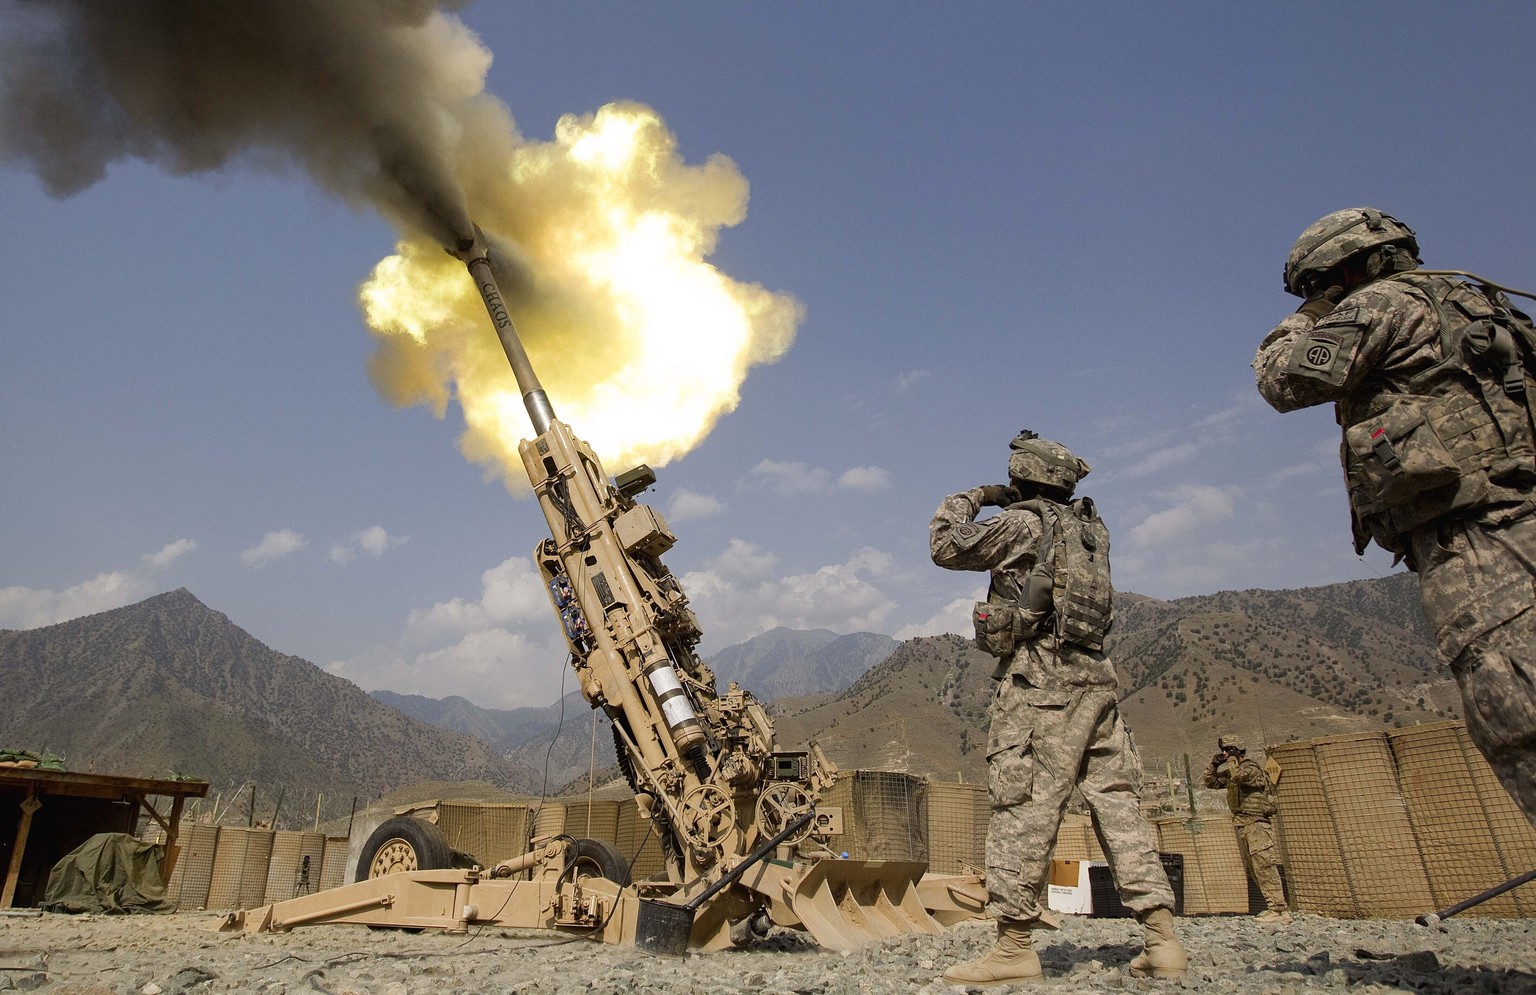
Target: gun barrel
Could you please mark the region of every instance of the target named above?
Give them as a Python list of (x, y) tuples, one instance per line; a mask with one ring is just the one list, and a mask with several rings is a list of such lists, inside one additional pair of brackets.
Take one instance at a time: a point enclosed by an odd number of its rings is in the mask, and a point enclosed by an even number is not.
[(489, 249), (480, 230), (476, 226), (473, 239), (461, 239), (450, 252), (465, 263), (487, 310), (513, 372), (536, 435), (546, 434), (555, 418), (550, 402), (529, 360), (500, 292), (489, 262)]

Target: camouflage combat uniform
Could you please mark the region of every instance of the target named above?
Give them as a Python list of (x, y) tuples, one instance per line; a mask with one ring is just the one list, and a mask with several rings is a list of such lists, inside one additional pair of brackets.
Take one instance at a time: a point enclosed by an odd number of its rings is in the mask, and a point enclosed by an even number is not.
[[(1059, 639), (1054, 633), (1041, 631), (999, 664), (999, 678), (989, 708), (988, 770), (992, 814), (986, 844), (988, 913), (1000, 921), (1049, 922), (1044, 900), (1050, 860), (1071, 789), (1082, 789), (1124, 904), (1135, 912), (1174, 908), (1174, 898), (1156, 849), (1155, 836), (1139, 808), (1139, 764), (1130, 735), (1118, 712), (1115, 668), (1105, 655)], [(945, 497), (929, 526), (932, 561), (947, 569), (987, 571), (1015, 580), (1030, 573), (1044, 532), (1039, 514), (1016, 505), (982, 521), (975, 521), (983, 502), (979, 488)]]
[[(1419, 575), (1423, 610), (1461, 691), (1468, 733), (1532, 823), (1536, 825), (1536, 500), (1536, 478), (1529, 399), (1536, 398), (1536, 380), (1524, 369), (1525, 401), (1496, 384), (1483, 387), (1457, 356), (1445, 356), (1447, 346), (1462, 349), (1454, 327), (1476, 317), (1435, 303), (1457, 282), (1408, 270), (1362, 284), (1317, 320), (1299, 312), (1288, 317), (1264, 339), (1254, 361), (1258, 389), (1271, 406), (1283, 412), (1333, 401), (1346, 438), (1342, 450), (1358, 552), (1371, 540), (1403, 557)], [(1446, 469), (1450, 482), (1393, 504), (1369, 483), (1370, 444), (1386, 430), (1378, 423), (1406, 409), (1396, 405), (1404, 398), (1453, 410), (1434, 431), (1456, 458)], [(1467, 453), (1483, 462), (1485, 473), (1466, 471)], [(1393, 429), (1401, 440), (1416, 427)]]
[(1269, 909), (1279, 913), (1287, 910), (1287, 904), (1279, 871), (1280, 857), (1271, 820), (1272, 810), (1268, 776), (1261, 764), (1245, 756), (1232, 756), (1220, 765), (1213, 759), (1206, 767), (1202, 781), (1207, 788), (1225, 789), (1247, 872), (1259, 888)]

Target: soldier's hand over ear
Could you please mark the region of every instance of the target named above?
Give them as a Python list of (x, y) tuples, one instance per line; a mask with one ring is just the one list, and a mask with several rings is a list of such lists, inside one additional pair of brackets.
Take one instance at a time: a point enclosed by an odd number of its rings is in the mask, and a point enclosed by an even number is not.
[(1020, 497), (1010, 485), (990, 484), (979, 488), (982, 506), (992, 506), (1005, 507), (1017, 501)]
[(1343, 288), (1338, 286), (1330, 286), (1317, 295), (1309, 299), (1299, 308), (1298, 312), (1316, 321), (1336, 308), (1338, 301), (1343, 297)]

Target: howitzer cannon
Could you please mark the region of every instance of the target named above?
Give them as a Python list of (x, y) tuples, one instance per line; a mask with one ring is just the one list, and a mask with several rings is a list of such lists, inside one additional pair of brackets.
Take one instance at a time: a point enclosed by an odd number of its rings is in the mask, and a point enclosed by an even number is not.
[(528, 852), (482, 868), (444, 869), (448, 847), (408, 820), (391, 820), (369, 839), (355, 885), (229, 916), (222, 929), (282, 929), (317, 921), (460, 930), (479, 924), (585, 930), (608, 942), (635, 943), (658, 950), (715, 949), (761, 934), (774, 924), (805, 929), (826, 947), (845, 950), (887, 935), (942, 932), (934, 914), (949, 922), (980, 909), (977, 879), (918, 884), (927, 867), (917, 862), (843, 860), (801, 854), (830, 824), (814, 808), (838, 771), (814, 744), (806, 751), (777, 752), (772, 722), (751, 693), (733, 684), (722, 693), (696, 648), (702, 633), (680, 584), (660, 559), (676, 541), (661, 514), (634, 499), (656, 480), (644, 464), (610, 479), (591, 448), (558, 419), (529, 361), (497, 286), (487, 246), (478, 231), (449, 251), (466, 263), (508, 358), (536, 436), (519, 444), (519, 454), (551, 533), (532, 554), (560, 623), (584, 698), (610, 718), (618, 761), (667, 858), (665, 876), (631, 885), (624, 862), (600, 843), (560, 836), (533, 840)]

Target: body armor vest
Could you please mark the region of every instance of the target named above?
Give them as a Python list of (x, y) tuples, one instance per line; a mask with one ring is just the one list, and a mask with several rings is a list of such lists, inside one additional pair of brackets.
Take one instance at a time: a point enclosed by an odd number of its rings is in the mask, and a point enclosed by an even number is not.
[(1438, 362), (1407, 376), (1371, 375), (1337, 407), (1344, 434), (1342, 456), (1354, 523), (1356, 552), (1362, 552), (1370, 539), (1394, 553), (1406, 553), (1410, 532), (1437, 519), (1498, 502), (1523, 500), (1536, 480), (1536, 434), (1533, 430), (1532, 403), (1536, 390), (1536, 335), (1527, 316), (1511, 307), (1502, 294), (1458, 280), (1406, 272), (1386, 278), (1410, 286), (1438, 314)]

